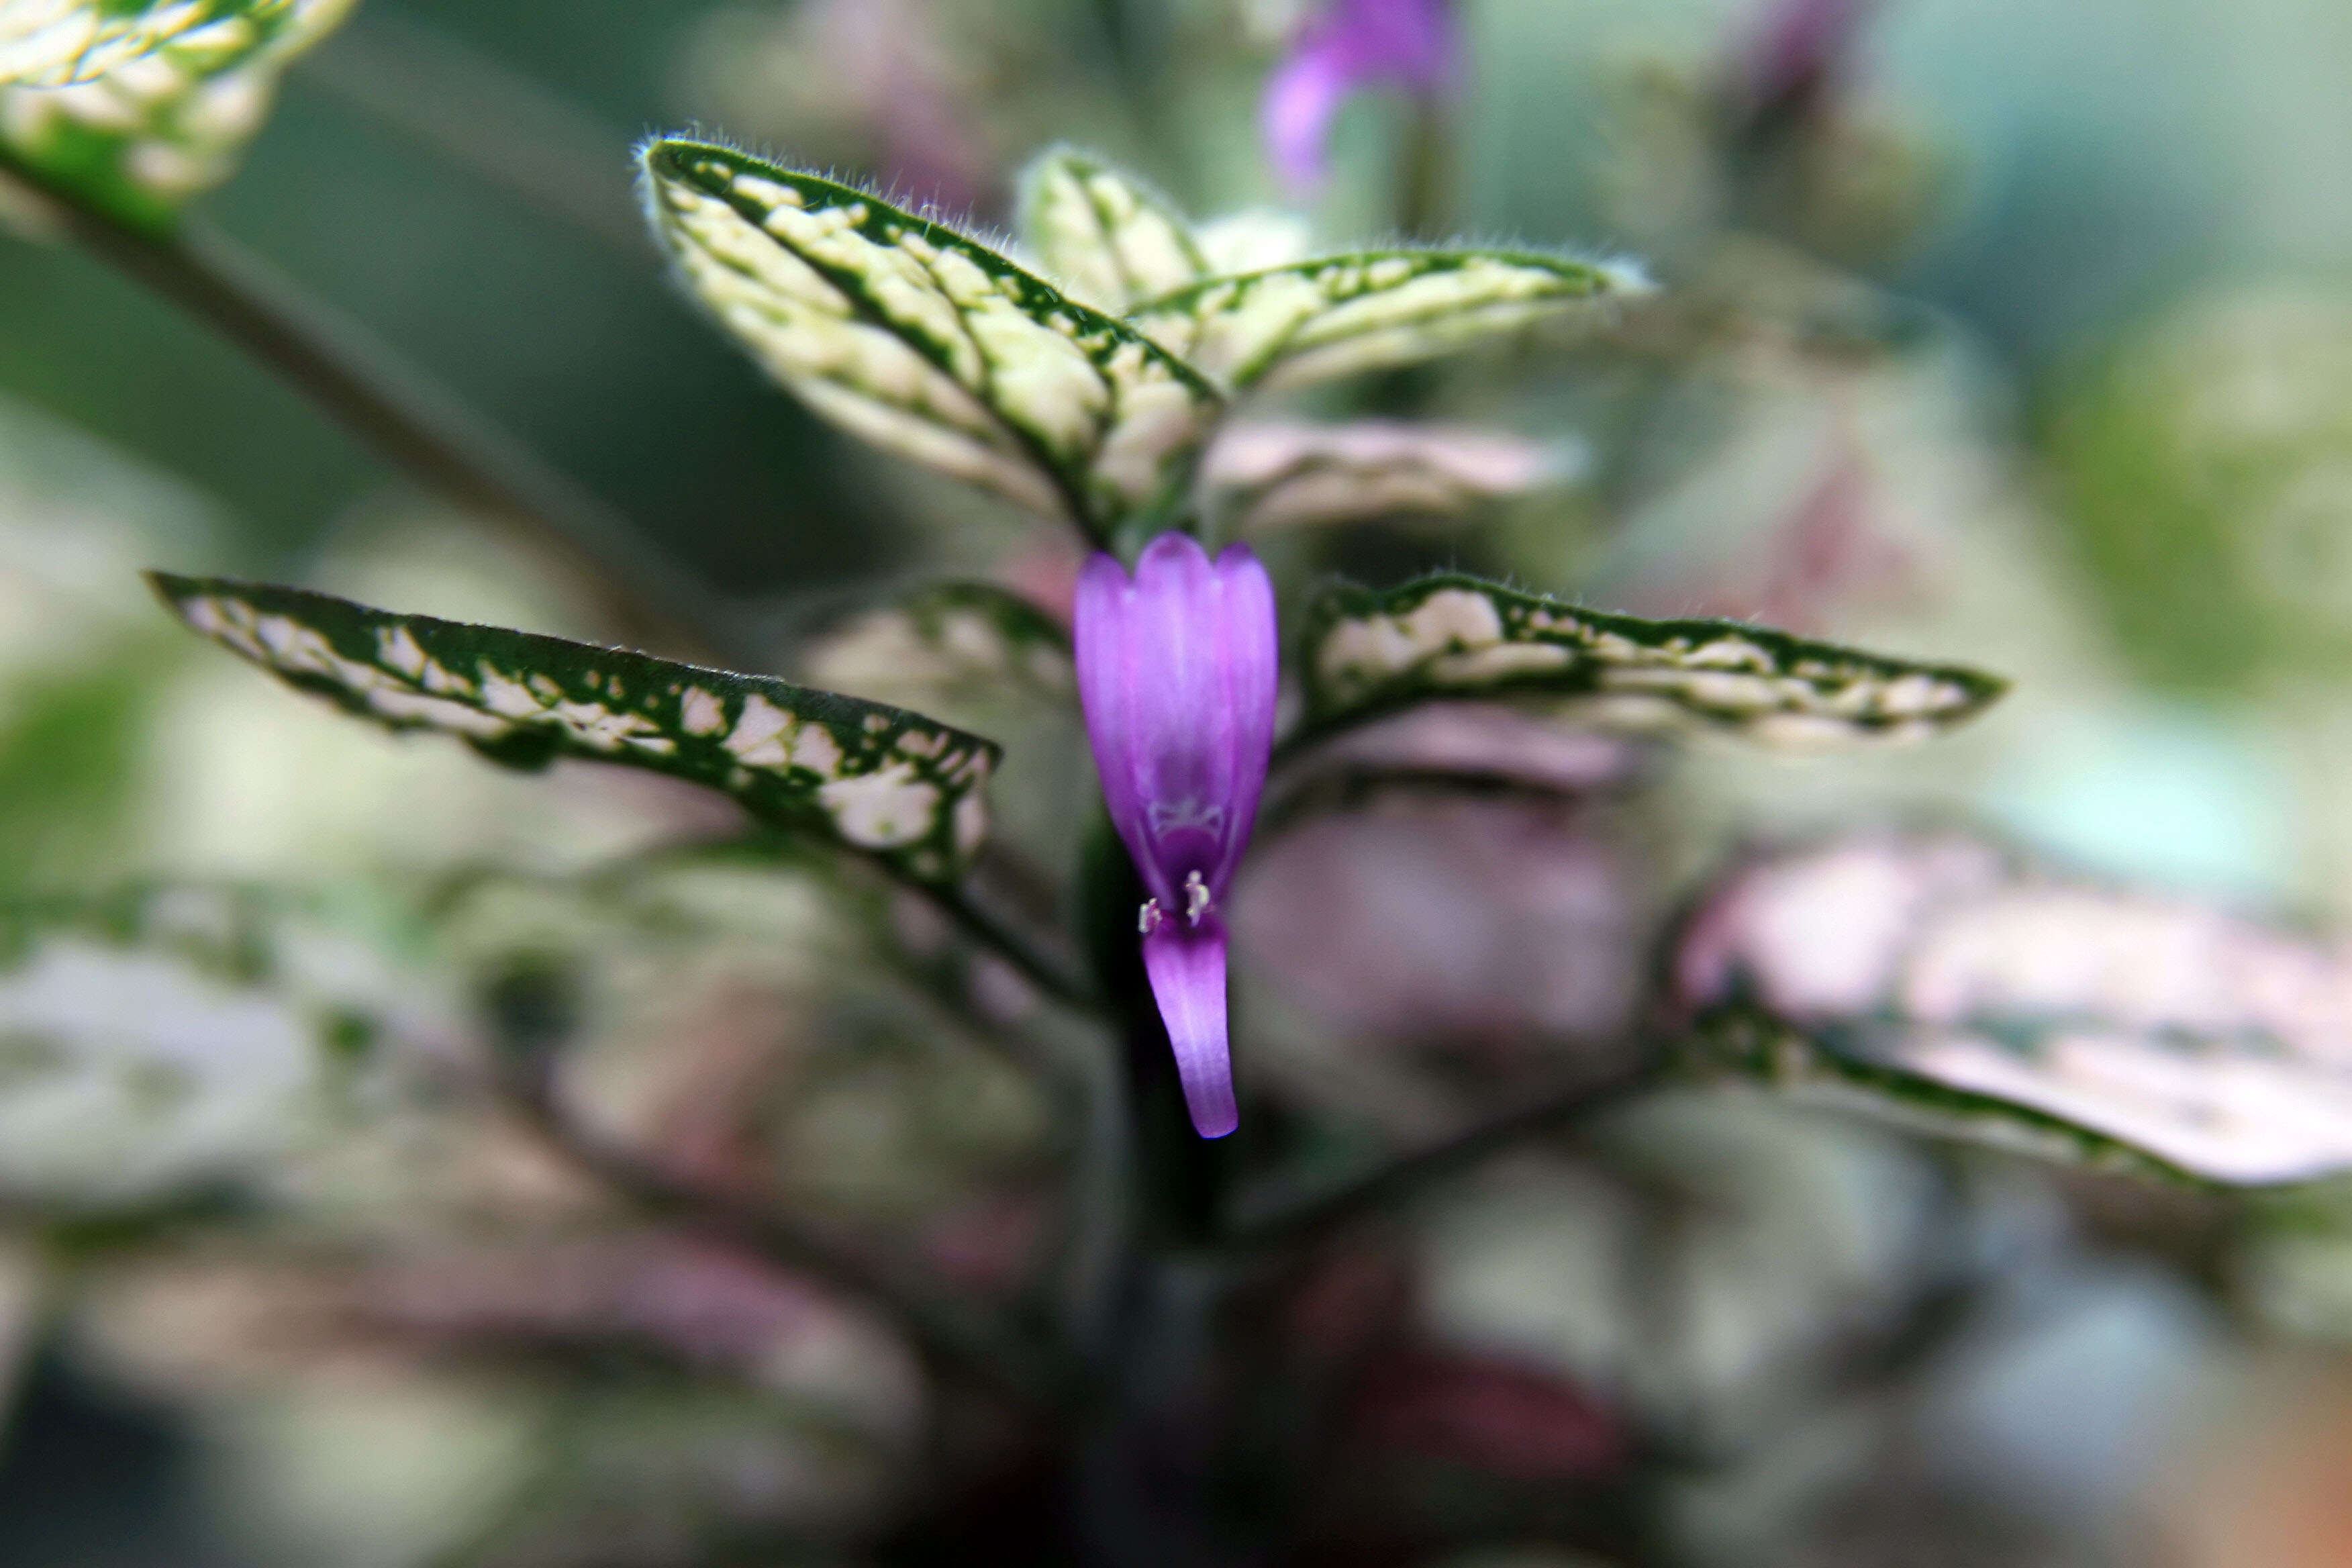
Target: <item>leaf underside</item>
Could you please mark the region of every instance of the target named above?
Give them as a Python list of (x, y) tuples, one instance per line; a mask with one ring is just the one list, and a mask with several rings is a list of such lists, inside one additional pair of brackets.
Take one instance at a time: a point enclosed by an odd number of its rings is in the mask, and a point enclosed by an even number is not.
[(1686, 923), (1675, 960), (1679, 1000), (1696, 1020), (1694, 1054), (1717, 1068), (1759, 1079), (1797, 1099), (2049, 1159), (2164, 1174), (2214, 1187), (2293, 1184), (2352, 1170), (2352, 951), (2211, 908), (2053, 878), (1979, 840), (1948, 835), (1924, 838), (1863, 837), (1768, 858), (1728, 879)]
[(777, 379), (820, 412), (872, 442), (1108, 539), (1122, 519), (1180, 495), (1194, 454), (1221, 409), (1221, 395), (1199, 374), (1112, 317), (1074, 300), (968, 237), (853, 188), (703, 142), (670, 140), (653, 142), (643, 154), (649, 216), (690, 289)]
[(1070, 296), (1114, 315), (1209, 276), (1211, 268), (1189, 222), (1170, 200), (1132, 176), (1070, 148), (1053, 148), (1035, 158), (1023, 176), (1020, 228), (1024, 245)]
[[(242, 146), (262, 124), (284, 67), (343, 20), (356, 0), (193, 0), (142, 6), (0, 0), (0, 143), (34, 172), (119, 218), (149, 229), (166, 227), (187, 199), (227, 176)], [(52, 20), (19, 33), (14, 25), (44, 13)]]
[(1243, 275), (1205, 279), (1133, 308), (1128, 320), (1169, 351), (1234, 388), (1290, 386), (1433, 358), (1568, 311), (1647, 293), (1650, 285), (1631, 267), (1535, 253), (1396, 249), (1313, 259)]
[(1383, 592), (1344, 587), (1327, 595), (1310, 615), (1305, 666), (1307, 713), (1301, 734), (1320, 733), (1422, 700), (1517, 696), (1557, 699), (1584, 725), (1623, 731), (1718, 730), (1762, 743), (1793, 748), (1926, 738), (1976, 716), (2005, 691), (2005, 682), (1973, 670), (1893, 659), (1735, 622), (1710, 620), (1655, 621), (1583, 609), (1464, 575), (1447, 574)]
[(154, 574), (152, 579), (165, 602), (191, 626), (299, 688), (392, 730), (427, 729), (457, 735), (494, 760), (533, 767), (560, 756), (632, 766), (701, 784), (727, 794), (759, 819), (874, 853), (921, 879), (944, 880), (960, 871), (986, 831), (982, 788), (1000, 757), (994, 743), (906, 711), (761, 677), (731, 673), (521, 632), (383, 612), (319, 593), (225, 580), (194, 580)]
[(1454, 520), (1570, 477), (1573, 466), (1557, 451), (1497, 432), (1374, 421), (1324, 426), (1238, 421), (1227, 424), (1203, 459), (1202, 484), (1231, 531), (1244, 534), (1285, 528), (1342, 524), (1402, 514)]

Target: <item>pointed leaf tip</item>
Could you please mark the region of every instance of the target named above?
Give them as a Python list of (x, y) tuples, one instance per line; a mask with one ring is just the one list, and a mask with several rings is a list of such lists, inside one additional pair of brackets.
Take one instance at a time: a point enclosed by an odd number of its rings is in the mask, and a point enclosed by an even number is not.
[(952, 879), (978, 847), (987, 825), (982, 790), (1001, 757), (995, 743), (905, 710), (757, 676), (731, 673), (529, 633), (383, 612), (320, 593), (220, 579), (190, 579), (155, 573), (149, 579), (167, 605), (188, 626), (296, 686), (392, 730), (434, 730), (458, 736), (495, 760), (530, 764), (565, 756), (661, 773), (724, 792), (759, 818), (874, 854), (928, 881)]
[(1305, 674), (1308, 709), (1301, 737), (1317, 735), (1423, 700), (1518, 695), (1562, 700), (1580, 724), (1636, 731), (1712, 729), (1769, 745), (1797, 749), (1864, 742), (1922, 740), (1976, 717), (2004, 693), (2006, 682), (1972, 669), (1896, 659), (1733, 621), (1656, 621), (1590, 610), (1461, 574), (1444, 574), (1384, 592), (1343, 587), (1326, 595), (1309, 616)]
[(1133, 308), (1129, 318), (1144, 334), (1234, 388), (1289, 386), (1434, 358), (1570, 310), (1645, 295), (1653, 288), (1640, 269), (1630, 265), (1528, 252), (1392, 248), (1312, 259), (1238, 276), (1207, 279)]
[(1172, 202), (1140, 180), (1076, 149), (1055, 146), (1035, 158), (1022, 176), (1021, 233), (1030, 251), (1074, 296), (1114, 315), (1208, 276), (1212, 269), (1191, 224)]

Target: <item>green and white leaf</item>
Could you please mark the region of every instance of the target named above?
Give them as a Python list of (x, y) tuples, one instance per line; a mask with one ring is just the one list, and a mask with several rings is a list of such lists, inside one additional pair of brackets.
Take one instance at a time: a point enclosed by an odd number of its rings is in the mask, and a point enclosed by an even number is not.
[(688, 141), (658, 141), (643, 153), (649, 216), (690, 289), (778, 380), (819, 411), (877, 444), (1048, 514), (1066, 516), (1101, 541), (1129, 514), (1175, 497), (1222, 406), (1221, 394), (1198, 373), (1114, 318), (1079, 303), (964, 235), (835, 182), (768, 164), (731, 149)]
[(147, 3), (109, 4), (102, 0), (0, 0), (0, 84), (52, 87), (89, 80), (169, 44), (202, 46), (207, 39), (235, 47), (241, 35), (242, 14), (257, 7), (248, 0), (151, 0)]
[(1306, 215), (1280, 208), (1256, 207), (1237, 210), (1196, 225), (1195, 237), (1210, 276), (1230, 276), (1260, 271), (1306, 260), (1314, 251), (1312, 222)]
[(1351, 522), (1403, 512), (1452, 519), (1575, 476), (1580, 454), (1493, 431), (1370, 420), (1328, 426), (1276, 421), (1227, 423), (1202, 459), (1202, 484), (1213, 498), (1211, 510), (1236, 532)]
[(390, 955), (384, 934), (307, 900), (249, 889), (187, 886), (142, 889), (112, 896), (21, 902), (0, 908), (0, 1190), (18, 1201), (84, 1208), (149, 1203), (255, 1177), (319, 1126), (331, 1089), (392, 1046), (446, 1051), (463, 1026), (453, 986)]
[(494, 760), (531, 767), (562, 756), (636, 767), (720, 789), (761, 820), (869, 851), (927, 880), (951, 879), (978, 847), (987, 826), (982, 789), (1000, 758), (994, 743), (901, 710), (761, 677), (731, 673), (521, 632), (388, 613), (317, 593), (217, 579), (194, 580), (154, 574), (152, 579), (167, 604), (191, 626), (303, 689), (388, 728), (434, 730), (460, 737)]
[(1420, 701), (1513, 696), (1557, 699), (1581, 725), (1637, 731), (1714, 729), (1768, 744), (1795, 748), (1927, 738), (1976, 716), (2006, 690), (2004, 681), (1971, 669), (1895, 659), (1719, 619), (1657, 621), (1589, 610), (1464, 575), (1447, 574), (1382, 593), (1347, 586), (1327, 595), (1310, 613), (1304, 672), (1307, 704), (1302, 737), (1318, 734)]
[(2352, 1171), (2352, 948), (2187, 900), (2123, 891), (2044, 874), (1976, 839), (1948, 836), (1857, 838), (1768, 858), (1730, 877), (1687, 921), (1675, 959), (1677, 1002), (1695, 1021), (1694, 1057), (1806, 1100), (2042, 1157), (2164, 1173), (2217, 1185), (2286, 1184)]
[(1170, 200), (1137, 179), (1073, 149), (1056, 146), (1037, 156), (1023, 175), (1020, 227), (1024, 244), (1070, 296), (1114, 315), (1206, 277), (1212, 269), (1188, 220)]
[(284, 67), (343, 20), (356, 0), (194, 0), (142, 6), (87, 3), (64, 6), (0, 0), (0, 145), (34, 172), (118, 217), (150, 229), (166, 226), (187, 199), (227, 176), (242, 146), (262, 124)]
[(993, 584), (951, 581), (926, 586), (891, 605), (865, 613), (815, 641), (804, 668), (810, 680), (826, 688), (871, 694), (921, 691), (950, 694), (1024, 692), (1059, 701), (1070, 700), (1076, 689), (1072, 651), (1066, 630), (1030, 601)]
[(1153, 341), (1233, 388), (1288, 386), (1431, 359), (1566, 312), (1646, 294), (1652, 286), (1629, 265), (1532, 253), (1398, 249), (1321, 258), (1192, 284), (1133, 309), (1128, 319)]

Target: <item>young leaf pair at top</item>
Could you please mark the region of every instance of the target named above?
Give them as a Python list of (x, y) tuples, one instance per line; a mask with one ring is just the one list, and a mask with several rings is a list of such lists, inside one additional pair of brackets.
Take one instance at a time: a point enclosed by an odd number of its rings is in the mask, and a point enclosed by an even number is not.
[(1414, 362), (1561, 311), (1645, 288), (1632, 269), (1531, 253), (1387, 249), (1293, 261), (1228, 276), (1212, 272), (1209, 248), (1173, 209), (1138, 184), (1071, 153), (1047, 153), (1026, 180), (1025, 238), (1059, 286), (965, 235), (851, 187), (707, 142), (662, 139), (643, 153), (648, 213), (689, 289), (774, 376), (816, 409), (878, 445), (1077, 526), (1097, 543), (1138, 547), (1152, 531), (1190, 525), (1190, 490), (1197, 460), (1237, 393)]
[(228, 175), (237, 152), (265, 119), (278, 78), (295, 56), (324, 37), (352, 10), (353, 0), (0, 0), (0, 159), (134, 227), (165, 229), (187, 199)]

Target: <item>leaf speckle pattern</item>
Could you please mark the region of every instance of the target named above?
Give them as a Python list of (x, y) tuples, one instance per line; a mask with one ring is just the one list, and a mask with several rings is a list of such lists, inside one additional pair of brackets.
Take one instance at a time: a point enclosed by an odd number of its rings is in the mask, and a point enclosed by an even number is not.
[(648, 208), (688, 288), (777, 379), (824, 415), (883, 447), (1106, 538), (1122, 517), (1177, 493), (1223, 403), (1207, 379), (1112, 317), (1069, 299), (1003, 257), (950, 229), (831, 181), (772, 166), (730, 149), (694, 142), (659, 141), (644, 153)]
[(260, 127), (285, 65), (341, 22), (356, 0), (194, 0), (130, 8), (82, 0), (0, 0), (0, 142), (26, 163), (118, 217), (147, 228), (166, 226), (184, 201), (226, 176), (242, 144)]
[(0, 906), (0, 1193), (89, 1212), (152, 1204), (191, 1188), (244, 1184), (314, 1131), (346, 1069), (393, 1062), (410, 1048), (445, 1051), (464, 1034), (463, 1014), (447, 973), (392, 957), (379, 932), (298, 897), (226, 886), (150, 885), (112, 894), (50, 896)]
[(732, 674), (531, 634), (393, 614), (288, 587), (154, 575), (157, 591), (186, 624), (298, 686), (393, 729), (431, 729), (461, 736), (498, 760), (536, 764), (559, 754), (646, 768), (725, 791), (758, 817), (886, 856), (921, 879), (946, 879), (959, 872), (985, 833), (982, 790), (1000, 758), (994, 743), (909, 712), (761, 677)]
[(232, 57), (250, 45), (254, 24), (245, 13), (274, 11), (284, 7), (229, 0), (158, 0), (147, 5), (102, 4), (100, 0), (0, 0), (0, 83), (47, 89), (89, 81), (171, 45), (186, 54), (200, 51)]
[(1311, 616), (1307, 671), (1307, 731), (1320, 732), (1423, 700), (1520, 693), (1572, 700), (1579, 721), (1620, 729), (1717, 728), (1769, 744), (1798, 748), (1866, 740), (1921, 740), (1975, 716), (2002, 694), (2004, 683), (1977, 671), (1896, 660), (1738, 623), (1703, 620), (1654, 621), (1587, 610), (1462, 575), (1446, 574), (1384, 593), (1346, 588), (1326, 596)]
[(1024, 242), (1048, 273), (1059, 279), (1071, 296), (1114, 315), (1208, 276), (1212, 269), (1190, 225), (1173, 204), (1133, 177), (1074, 150), (1056, 147), (1039, 156), (1024, 174), (1021, 228)]
[(1305, 261), (1244, 275), (1204, 279), (1135, 308), (1128, 318), (1152, 340), (1233, 387), (1295, 385), (1435, 357), (1570, 310), (1645, 295), (1652, 288), (1638, 269), (1623, 264), (1529, 253), (1392, 249)]

